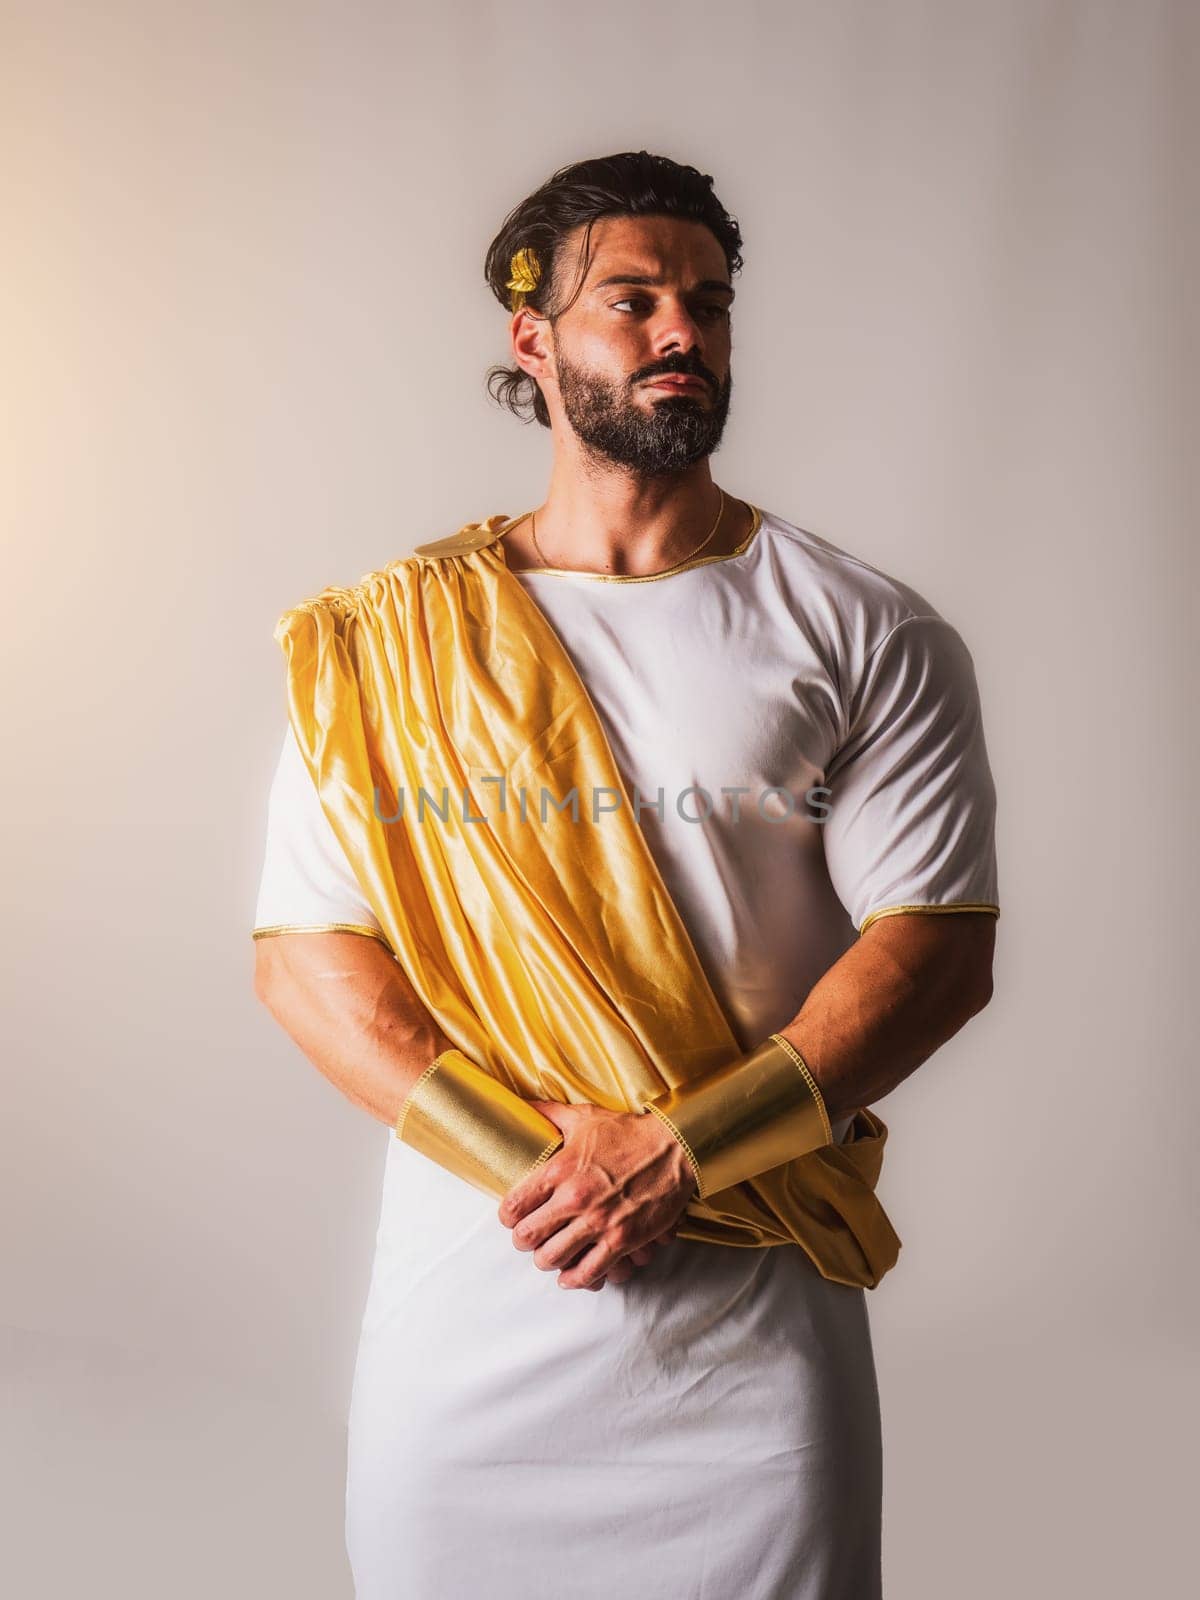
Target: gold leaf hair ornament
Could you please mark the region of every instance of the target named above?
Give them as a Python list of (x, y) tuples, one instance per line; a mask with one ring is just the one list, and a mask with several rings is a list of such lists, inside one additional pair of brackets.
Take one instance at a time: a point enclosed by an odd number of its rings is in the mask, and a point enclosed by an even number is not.
[(505, 286), (513, 292), (511, 296), (511, 309), (514, 313), (522, 307), (528, 294), (532, 293), (537, 286), (541, 275), (541, 266), (536, 253), (532, 247), (526, 247), (519, 250), (512, 256), (510, 263), (511, 275)]

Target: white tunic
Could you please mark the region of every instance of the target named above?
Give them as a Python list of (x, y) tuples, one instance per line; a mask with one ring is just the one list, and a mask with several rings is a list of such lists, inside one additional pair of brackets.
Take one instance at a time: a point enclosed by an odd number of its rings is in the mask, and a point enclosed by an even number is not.
[[(491, 1200), (389, 1136), (381, 1212), (350, 1407), (345, 1533), (359, 1600), (505, 1600), (567, 1592), (584, 1600), (628, 1593), (640, 1600), (867, 1600), (880, 1593), (881, 1447), (878, 1402), (864, 1291), (824, 1281), (798, 1246), (740, 1249), (676, 1239), (625, 1284), (567, 1292), (514, 1246)], [(815, 983), (875, 916), (900, 908), (998, 909), (994, 797), (972, 660), (959, 634), (917, 591), (772, 513), (760, 513), (740, 550), (643, 579), (533, 570), (516, 574), (564, 642), (599, 713), (650, 847), (738, 1041), (747, 1049), (790, 1021)], [(380, 930), (325, 816), (289, 728), (272, 787), (255, 931), (340, 927)]]

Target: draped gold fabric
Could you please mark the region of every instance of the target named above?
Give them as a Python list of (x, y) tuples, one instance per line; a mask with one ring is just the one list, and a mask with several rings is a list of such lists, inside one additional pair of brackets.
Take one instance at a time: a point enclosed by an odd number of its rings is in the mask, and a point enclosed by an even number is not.
[[(521, 1096), (637, 1111), (644, 1099), (701, 1075), (742, 1054), (644, 838), (600, 720), (573, 662), (549, 622), (505, 563), (499, 514), (366, 575), (354, 588), (331, 588), (282, 615), (274, 633), (286, 657), (289, 716), (324, 809), (391, 947), (421, 1000), (458, 1048)], [(694, 1197), (678, 1227), (680, 1237), (736, 1246), (800, 1245), (826, 1279), (873, 1288), (896, 1260), (900, 1243), (875, 1195), (887, 1127), (863, 1108), (842, 1144), (826, 1146), (701, 1201)], [(593, 792), (606, 790), (618, 808), (592, 815)], [(578, 821), (568, 806), (572, 789), (579, 795)]]

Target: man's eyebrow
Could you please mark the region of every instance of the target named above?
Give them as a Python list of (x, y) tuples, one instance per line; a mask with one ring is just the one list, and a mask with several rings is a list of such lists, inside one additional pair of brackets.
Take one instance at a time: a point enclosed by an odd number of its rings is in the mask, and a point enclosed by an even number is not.
[[(660, 286), (664, 281), (661, 276), (638, 275), (627, 273), (621, 273), (604, 278), (591, 285), (591, 291), (595, 292), (610, 286), (619, 285)], [(735, 292), (731, 285), (723, 280), (707, 279), (696, 284), (692, 292), (699, 293), (704, 292), (708, 293), (717, 292), (727, 294), (732, 301)]]

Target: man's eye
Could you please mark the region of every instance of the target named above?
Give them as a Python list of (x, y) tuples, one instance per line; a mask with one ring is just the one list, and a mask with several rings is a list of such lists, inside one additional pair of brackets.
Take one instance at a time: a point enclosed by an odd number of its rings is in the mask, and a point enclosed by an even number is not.
[[(700, 307), (701, 314), (717, 320), (728, 317), (730, 313), (728, 307), (714, 303)], [(640, 305), (644, 306), (649, 303), (645, 296), (631, 296), (611, 303), (612, 309), (618, 309), (625, 305)]]

